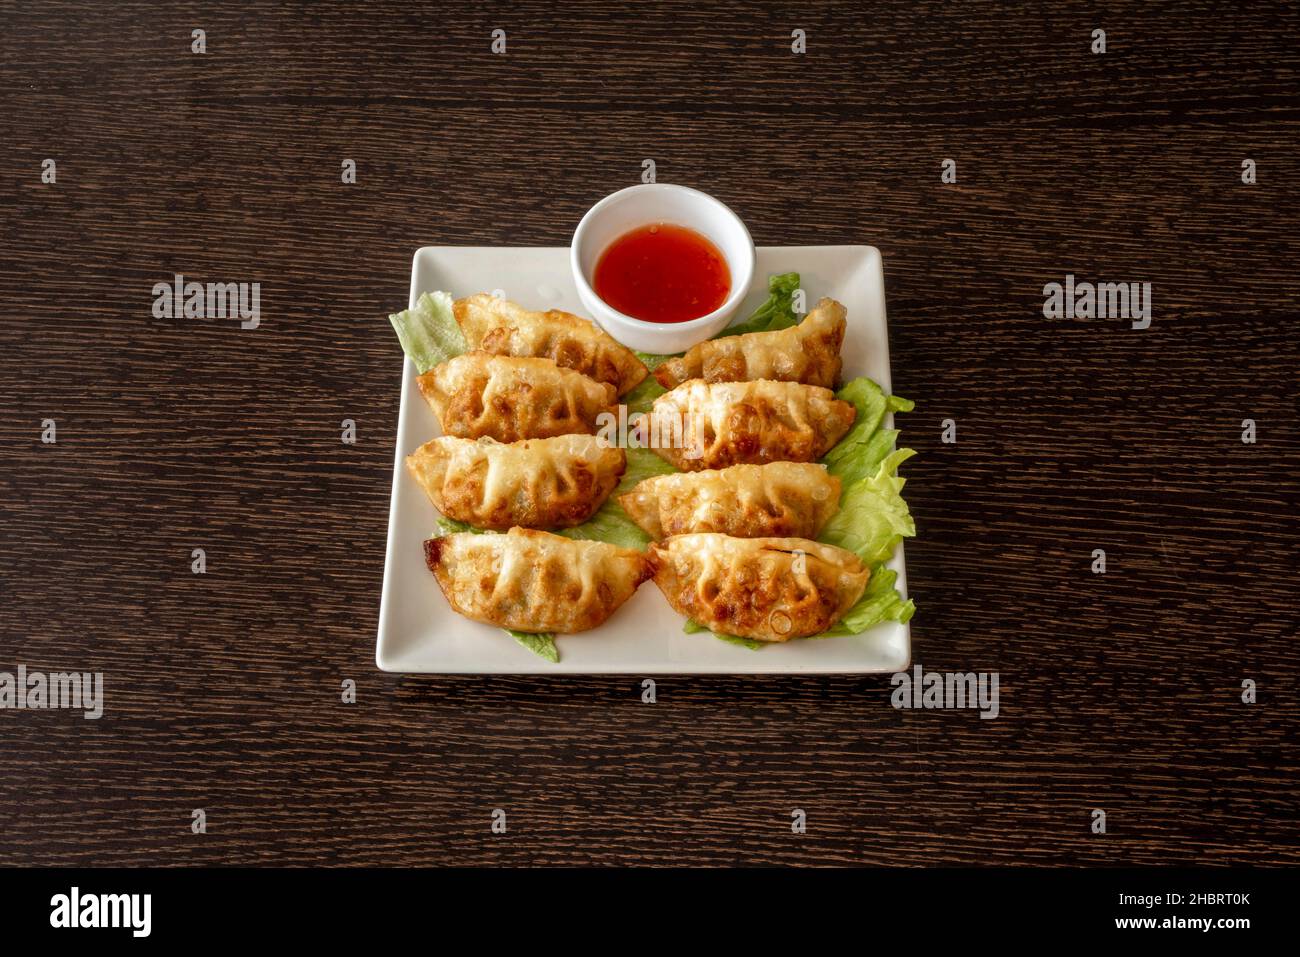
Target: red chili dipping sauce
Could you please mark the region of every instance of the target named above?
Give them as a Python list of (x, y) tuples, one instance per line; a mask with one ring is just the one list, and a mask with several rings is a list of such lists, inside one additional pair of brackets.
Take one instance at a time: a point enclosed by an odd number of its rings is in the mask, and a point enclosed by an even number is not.
[(732, 288), (728, 264), (720, 251), (708, 238), (693, 230), (673, 224), (661, 223), (639, 227), (615, 239), (602, 253), (594, 270), (593, 283), (595, 291), (609, 306), (633, 318), (660, 323), (684, 322), (709, 314), (722, 305)]

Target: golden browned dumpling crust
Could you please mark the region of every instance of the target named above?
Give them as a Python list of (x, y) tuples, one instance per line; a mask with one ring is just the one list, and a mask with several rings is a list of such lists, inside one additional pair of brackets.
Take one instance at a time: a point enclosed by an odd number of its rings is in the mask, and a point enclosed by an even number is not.
[(742, 464), (719, 470), (675, 473), (648, 478), (617, 499), (629, 516), (654, 539), (696, 532), (716, 532), (744, 538), (775, 537), (815, 538), (823, 526), (837, 511), (841, 488), (840, 478), (828, 474), (824, 466), (813, 463), (778, 462), (760, 465)]
[(870, 572), (852, 552), (799, 538), (736, 538), (714, 533), (679, 535), (649, 546), (656, 584), (675, 611), (716, 632), (770, 642), (781, 642), (824, 632), (841, 619), (863, 594)]
[(466, 618), (518, 631), (568, 633), (585, 631), (604, 623), (651, 574), (648, 559), (638, 551), (593, 541), (575, 540), (540, 531), (513, 527), (507, 534), (456, 533), (424, 542), (426, 561), (452, 608)]
[(846, 329), (846, 311), (844, 305), (824, 297), (799, 325), (776, 331), (751, 333), (708, 340), (693, 347), (682, 357), (666, 361), (655, 370), (655, 377), (664, 387), (671, 389), (686, 381), (699, 378), (709, 382), (748, 381), (760, 379), (798, 382), (830, 388), (835, 385), (841, 370), (841, 349)]
[(598, 381), (613, 385), (620, 396), (646, 378), (647, 370), (634, 354), (590, 321), (560, 310), (533, 312), (504, 299), (481, 293), (454, 302), (455, 318), (470, 348), (507, 356), (549, 358), (561, 367), (571, 369)]
[(525, 440), (506, 444), (486, 437), (475, 440), (444, 436), (424, 444), (405, 460), (408, 469), (444, 516), (482, 528), (505, 530), (515, 525), (532, 528), (568, 527), (584, 522), (593, 515), (617, 485), (627, 465), (624, 450), (605, 446), (596, 436), (566, 435), (549, 438)]
[(692, 379), (656, 399), (650, 416), (640, 424), (649, 430), (647, 444), (679, 470), (690, 471), (722, 468), (737, 464), (782, 461), (811, 462), (823, 456), (851, 427), (857, 412), (851, 403), (836, 399), (829, 389), (797, 383), (767, 380), (715, 383)]
[(453, 358), (417, 378), (417, 385), (437, 416), (445, 434), (472, 439), (487, 436), (506, 442), (576, 433), (595, 434), (598, 416), (603, 412), (615, 413), (615, 388), (568, 369), (561, 369), (550, 359), (506, 357), (475, 351)]

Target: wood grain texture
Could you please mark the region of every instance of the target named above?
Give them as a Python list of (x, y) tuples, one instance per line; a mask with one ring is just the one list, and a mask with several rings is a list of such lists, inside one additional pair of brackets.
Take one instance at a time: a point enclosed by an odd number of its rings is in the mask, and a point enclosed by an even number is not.
[[(1300, 109), (1296, 7), (1123, 4), (1078, 10), (928, 3), (802, 6), (610, 5), (249, 5), (243, 13), (131, 3), (6, 5), (0, 11), (0, 188), (5, 192), (0, 307), (0, 668), (103, 670), (108, 703), (99, 722), (68, 712), (0, 712), (0, 864), (999, 864), (1298, 863), (1296, 758), (1298, 423), (1296, 151)], [(1002, 713), (894, 711), (887, 678), (663, 678), (655, 705), (641, 704), (639, 679), (391, 677), (373, 667), (401, 364), (385, 315), (406, 302), (411, 253), (422, 244), (561, 245), (594, 199), (637, 180), (648, 156), (663, 180), (702, 186), (738, 210), (760, 244), (871, 243), (884, 253), (895, 389), (918, 403), (899, 423), (918, 455), (905, 469), (920, 536), (907, 546), (916, 660), (928, 669), (999, 671)], [(177, 272), (202, 280), (262, 282), (262, 326), (151, 317), (151, 286)], [(1154, 284), (1154, 324), (1044, 320), (1042, 286), (1065, 276)], [(342, 158), (358, 161), (358, 184), (339, 184)], [(789, 53), (792, 28), (808, 30), (807, 55)], [(190, 574), (191, 548), (207, 550), (208, 574)], [(355, 447), (338, 441), (342, 418), (359, 423)], [(1107, 550), (1109, 573), (1090, 574), (1091, 549)], [(1091, 809), (1106, 809), (1109, 834), (1090, 833)], [(958, 184), (939, 183), (945, 157), (958, 160)], [(495, 27), (508, 30), (507, 55), (489, 53)], [(1259, 703), (1240, 703), (1242, 679), (1258, 681)], [(207, 810), (208, 834), (190, 833), (190, 811)], [(57, 420), (57, 445), (39, 442), (43, 418)], [(508, 835), (488, 830), (496, 807), (508, 811)], [(791, 809), (807, 811), (808, 833), (790, 833)], [(207, 55), (188, 52), (196, 27), (207, 30)], [(57, 159), (57, 184), (41, 184), (43, 158)], [(1258, 162), (1258, 184), (1240, 183), (1245, 157)], [(1107, 30), (1108, 53), (1088, 52), (1096, 27)], [(1241, 443), (1242, 419), (1257, 420), (1258, 443)], [(357, 681), (358, 703), (339, 702), (343, 679)], [(939, 441), (946, 418), (958, 422), (956, 445)]]

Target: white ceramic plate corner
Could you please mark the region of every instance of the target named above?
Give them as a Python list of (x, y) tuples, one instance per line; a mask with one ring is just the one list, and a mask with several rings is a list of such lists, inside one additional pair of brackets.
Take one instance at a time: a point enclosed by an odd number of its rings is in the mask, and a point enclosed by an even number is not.
[[(436, 531), (437, 512), (403, 465), (406, 455), (439, 433), (437, 420), (417, 391), (413, 363), (404, 361), (388, 535), (375, 664), (384, 671), (410, 673), (691, 674), (891, 673), (907, 669), (911, 658), (909, 625), (888, 622), (859, 635), (773, 645), (756, 651), (717, 640), (706, 633), (687, 634), (652, 582), (647, 582), (604, 626), (586, 633), (556, 638), (561, 660), (555, 665), (526, 650), (500, 629), (468, 620), (452, 612), (424, 561), (422, 542)], [(847, 306), (848, 328), (843, 353), (845, 378), (866, 375), (891, 391), (882, 263), (878, 249), (867, 246), (759, 247), (754, 284), (734, 321), (743, 321), (766, 297), (768, 275), (797, 270), (810, 306), (825, 295)], [(409, 303), (423, 293), (443, 289), (457, 297), (500, 290), (506, 297), (532, 309), (560, 308), (584, 316), (570, 273), (567, 247), (422, 247), (414, 256)], [(888, 565), (898, 573), (897, 589), (907, 596), (904, 554), (901, 544)]]

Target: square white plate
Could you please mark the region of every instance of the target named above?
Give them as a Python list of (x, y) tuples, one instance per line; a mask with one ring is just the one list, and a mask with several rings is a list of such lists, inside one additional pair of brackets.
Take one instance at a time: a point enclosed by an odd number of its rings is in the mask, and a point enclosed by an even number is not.
[[(888, 621), (860, 635), (775, 644), (756, 651), (716, 639), (707, 633), (684, 634), (682, 618), (669, 607), (652, 581), (647, 583), (599, 629), (556, 639), (561, 661), (554, 665), (520, 646), (501, 629), (464, 619), (451, 609), (425, 563), (421, 542), (436, 533), (437, 511), (404, 467), (405, 457), (440, 432), (436, 418), (417, 390), (415, 366), (408, 359), (404, 364), (385, 570), (376, 654), (377, 665), (384, 671), (418, 673), (679, 673), (893, 673), (910, 666), (910, 626)], [(866, 374), (889, 392), (891, 387), (881, 256), (876, 248), (864, 246), (759, 247), (754, 286), (736, 316), (742, 322), (767, 296), (767, 276), (797, 270), (809, 305), (828, 295), (846, 305), (848, 326), (843, 352), (845, 379)], [(567, 248), (424, 247), (414, 257), (410, 296), (412, 307), (420, 294), (443, 289), (457, 298), (480, 292), (497, 292), (531, 309), (558, 308), (583, 315), (570, 272)], [(901, 544), (889, 564), (898, 574), (897, 588), (907, 596), (904, 558)]]

